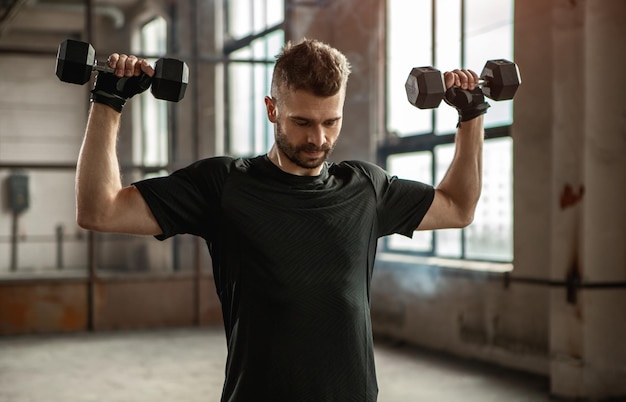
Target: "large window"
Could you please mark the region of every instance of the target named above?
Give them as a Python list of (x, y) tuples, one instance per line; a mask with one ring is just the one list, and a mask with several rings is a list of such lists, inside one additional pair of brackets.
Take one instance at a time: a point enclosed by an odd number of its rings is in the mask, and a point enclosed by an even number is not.
[[(382, 144), (379, 151), (380, 159), (390, 173), (405, 178), (436, 184), (442, 179), (453, 157), (455, 128), (457, 121), (456, 110), (443, 104), (436, 110), (420, 110), (409, 104), (404, 91), (404, 83), (412, 67), (431, 65), (442, 71), (451, 70), (460, 67), (472, 69), (480, 75), (485, 62), (490, 59), (513, 59), (513, 0), (388, 0), (387, 129), (393, 139)], [(406, 252), (432, 256), (495, 261), (511, 261), (513, 257), (512, 201), (512, 142), (508, 129), (512, 121), (512, 101), (489, 101), (491, 107), (485, 117), (486, 137), (484, 150), (483, 183), (482, 196), (472, 224), (466, 229), (443, 230), (432, 232), (416, 232), (413, 239), (396, 236), (388, 237), (384, 246), (387, 251)]]
[(264, 97), (270, 93), (271, 76), (275, 58), (284, 43), (284, 2), (280, 0), (228, 0), (226, 4), (225, 13), (226, 41), (224, 51), (227, 60), (226, 77), (226, 105), (228, 105), (226, 128), (226, 153), (236, 156), (250, 156), (267, 152), (273, 141), (272, 128), (264, 113)]

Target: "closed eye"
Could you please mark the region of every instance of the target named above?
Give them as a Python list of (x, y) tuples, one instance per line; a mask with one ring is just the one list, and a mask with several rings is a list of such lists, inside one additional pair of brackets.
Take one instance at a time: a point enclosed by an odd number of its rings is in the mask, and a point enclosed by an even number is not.
[(290, 119), (295, 125), (303, 127), (308, 125), (311, 123), (310, 120), (302, 117), (291, 117)]
[[(299, 117), (292, 117), (291, 120), (294, 124), (298, 126), (303, 127), (309, 126), (313, 124), (312, 120), (307, 119)], [(335, 127), (338, 123), (340, 119), (341, 118), (334, 118), (324, 121), (322, 124), (326, 127)]]
[(334, 119), (328, 120), (324, 122), (324, 125), (328, 127), (333, 127), (337, 125), (339, 121), (339, 118)]

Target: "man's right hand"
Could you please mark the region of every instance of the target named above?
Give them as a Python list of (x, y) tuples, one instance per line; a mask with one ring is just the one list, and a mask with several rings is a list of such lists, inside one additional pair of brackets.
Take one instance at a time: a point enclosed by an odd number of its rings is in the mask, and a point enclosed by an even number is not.
[(111, 72), (100, 72), (96, 78), (96, 82), (92, 91), (91, 101), (109, 106), (118, 112), (121, 112), (127, 100), (133, 96), (144, 91), (150, 87), (151, 81), (151, 77), (154, 76), (154, 69), (149, 65), (145, 59), (139, 59), (133, 55), (128, 56), (124, 54), (113, 53), (108, 59), (108, 66), (115, 71)]
[(111, 68), (115, 70), (114, 74), (119, 78), (126, 77), (139, 76), (142, 72), (151, 77), (154, 75), (154, 70), (145, 59), (140, 59), (133, 55), (113, 53), (109, 57), (106, 64)]
[(457, 109), (459, 116), (459, 122), (463, 122), (471, 120), (485, 113), (490, 106), (489, 103), (485, 102), (485, 98), (481, 89), (478, 85), (479, 79), (478, 75), (472, 70), (462, 70), (458, 69), (451, 72), (444, 73), (444, 79), (447, 90), (444, 97), (444, 101), (451, 106)]

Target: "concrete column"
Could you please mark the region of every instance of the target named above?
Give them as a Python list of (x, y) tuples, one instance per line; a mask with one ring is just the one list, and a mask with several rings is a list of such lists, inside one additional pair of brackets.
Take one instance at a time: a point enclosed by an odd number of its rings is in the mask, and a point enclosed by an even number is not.
[(553, 12), (554, 23), (552, 33), (554, 77), (554, 104), (551, 215), (551, 280), (579, 280), (586, 287), (568, 295), (565, 289), (558, 287), (551, 291), (550, 316), (550, 367), (551, 393), (559, 397), (596, 400), (626, 395), (626, 348), (622, 345), (626, 332), (626, 319), (622, 309), (626, 304), (626, 288), (589, 287), (599, 284), (623, 283), (626, 279), (626, 210), (624, 206), (626, 175), (626, 107), (623, 102), (624, 83), (617, 76), (611, 83), (611, 71), (624, 64), (625, 57), (620, 51), (621, 41), (626, 35), (626, 3), (618, 0), (589, 0), (582, 2), (557, 0)]
[[(622, 0), (587, 0), (585, 40), (586, 64), (585, 96), (586, 102), (584, 172), (584, 180), (586, 188), (583, 215), (584, 232), (583, 253), (583, 280), (590, 283), (626, 283), (626, 151), (626, 105), (624, 95), (626, 87), (621, 72), (626, 62), (623, 41), (626, 36), (626, 3)], [(626, 348), (623, 343), (626, 338), (626, 288), (591, 288), (583, 293), (584, 375), (585, 396), (596, 398), (626, 396)]]
[(552, 117), (553, 97), (552, 82), (553, 74), (551, 37), (552, 29), (551, 5), (544, 0), (515, 1), (515, 59), (519, 66), (523, 82), (515, 98), (514, 119), (512, 134), (514, 142), (514, 249), (515, 263), (514, 276), (547, 279), (550, 273), (550, 210), (546, 206), (551, 204), (551, 193)]
[[(551, 242), (550, 279), (561, 282), (581, 276), (582, 198), (584, 194), (583, 175), (585, 95), (584, 30), (585, 5), (563, 0), (556, 0), (552, 12), (552, 54), (551, 61), (553, 68), (552, 90), (553, 94), (551, 195), (549, 204), (546, 209), (551, 215)], [(582, 359), (583, 350), (582, 303), (578, 295), (568, 294), (565, 287), (555, 287), (550, 290), (550, 373), (551, 393), (560, 396), (579, 396), (583, 394), (582, 388), (584, 367)]]

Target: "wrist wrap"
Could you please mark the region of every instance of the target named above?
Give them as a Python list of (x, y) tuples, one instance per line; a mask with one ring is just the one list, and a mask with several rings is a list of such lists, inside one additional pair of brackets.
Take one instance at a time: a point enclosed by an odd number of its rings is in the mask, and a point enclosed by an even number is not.
[(473, 90), (464, 90), (457, 87), (451, 87), (446, 91), (444, 99), (446, 103), (456, 108), (459, 114), (459, 123), (473, 119), (487, 112), (487, 109), (491, 106), (485, 100), (482, 90), (478, 87)]
[(100, 72), (97, 76), (91, 95), (90, 101), (107, 105), (111, 107), (116, 111), (121, 112), (127, 100), (133, 96), (144, 91), (150, 87), (151, 81), (151, 77), (143, 73), (139, 76), (125, 77), (118, 77), (109, 72)]

